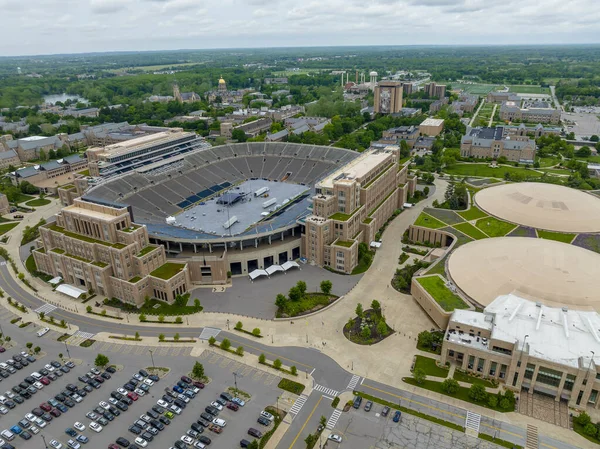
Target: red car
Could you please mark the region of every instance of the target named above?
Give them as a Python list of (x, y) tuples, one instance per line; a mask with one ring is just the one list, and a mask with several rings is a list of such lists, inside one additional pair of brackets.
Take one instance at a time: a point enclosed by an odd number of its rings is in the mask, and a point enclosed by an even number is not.
[(192, 379), (186, 376), (181, 376), (181, 381), (185, 382), (189, 384), (193, 383), (192, 382)]
[(6, 349), (4, 347), (0, 346), (0, 353), (2, 353), (6, 351)]
[(52, 416), (57, 417), (61, 416), (61, 412), (57, 409), (53, 409), (49, 412)]
[(234, 411), (238, 411), (239, 407), (237, 404), (230, 402), (227, 404), (227, 408)]
[(111, 444), (109, 444), (108, 449), (122, 449), (119, 446), (113, 443)]
[(49, 404), (45, 403), (41, 403), (39, 407), (43, 410), (47, 412), (49, 412), (53, 409), (52, 408)]
[(46, 377), (42, 377), (40, 380), (40, 382), (44, 385), (48, 385), (50, 384), (50, 380)]
[(204, 389), (205, 385), (202, 382), (194, 381), (193, 384), (195, 387), (202, 389)]
[(139, 396), (134, 392), (129, 392), (127, 395), (131, 400), (136, 401), (137, 401), (137, 400)]

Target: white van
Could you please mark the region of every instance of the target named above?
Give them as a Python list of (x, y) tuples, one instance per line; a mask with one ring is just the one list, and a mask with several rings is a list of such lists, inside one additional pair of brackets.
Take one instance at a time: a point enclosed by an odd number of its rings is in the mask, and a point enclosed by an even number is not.
[(0, 432), (0, 436), (1, 436), (8, 441), (12, 441), (15, 437), (15, 436), (11, 431), (7, 430), (2, 430), (4, 431)]
[(46, 327), (47, 328), (43, 328), (38, 331), (37, 334), (38, 337), (41, 337), (50, 331), (50, 329)]
[(5, 369), (9, 368), (8, 367), (8, 364), (4, 363), (6, 362), (1, 362), (0, 364), (0, 368)]
[(220, 427), (225, 427), (226, 425), (226, 421), (220, 418), (216, 418), (211, 422), (216, 425)]
[(0, 396), (0, 404), (2, 405), (6, 404), (5, 403), (8, 399), (8, 398), (4, 396)]
[(37, 372), (33, 372), (31, 375), (34, 379), (39, 380), (43, 377), (40, 373)]

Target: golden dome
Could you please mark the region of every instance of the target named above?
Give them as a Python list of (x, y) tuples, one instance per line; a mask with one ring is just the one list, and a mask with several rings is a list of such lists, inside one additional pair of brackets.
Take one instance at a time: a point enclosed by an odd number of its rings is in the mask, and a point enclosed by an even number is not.
[(224, 84), (226, 83), (224, 79), (221, 77), (218, 82), (220, 84)]

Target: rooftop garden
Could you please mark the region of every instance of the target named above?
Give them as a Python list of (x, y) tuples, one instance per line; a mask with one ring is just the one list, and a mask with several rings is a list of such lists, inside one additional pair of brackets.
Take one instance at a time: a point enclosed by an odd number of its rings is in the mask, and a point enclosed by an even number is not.
[(142, 227), (140, 225), (132, 224), (131, 226), (121, 230), (124, 232), (130, 233), (140, 228)]
[(417, 281), (434, 299), (445, 311), (450, 312), (456, 309), (468, 309), (468, 306), (462, 299), (447, 288), (443, 280), (438, 276), (429, 276), (417, 278)]
[(89, 169), (86, 169), (77, 173), (80, 174), (84, 176), (89, 176), (90, 174)]
[(138, 276), (136, 276), (132, 278), (127, 282), (133, 283), (136, 283), (142, 279), (142, 278)]
[(346, 241), (338, 240), (334, 242), (334, 245), (339, 246), (350, 248), (355, 242), (353, 241)]
[(446, 226), (446, 224), (435, 218), (427, 214), (422, 212), (417, 219), (413, 225), (432, 229), (437, 229), (442, 228)]
[(149, 253), (159, 247), (158, 246), (150, 245), (149, 245), (145, 247), (144, 247), (137, 256), (138, 257), (142, 257)]
[(350, 214), (339, 212), (332, 214), (329, 218), (333, 220), (342, 221), (347, 221), (361, 208), (359, 207)]
[(111, 247), (118, 249), (122, 249), (126, 247), (126, 245), (119, 243), (114, 243), (101, 241), (94, 238), (79, 234), (74, 233), (66, 230), (62, 227), (54, 223), (47, 227), (50, 230), (61, 233), (66, 236), (72, 238), (76, 239), (90, 243), (95, 243), (100, 244), (104, 246)]
[(91, 260), (75, 255), (68, 253), (64, 256), (77, 260), (78, 260), (85, 263), (90, 263), (91, 261)]
[(166, 280), (170, 279), (179, 273), (185, 268), (185, 264), (167, 262), (155, 270), (150, 273), (151, 276)]
[(59, 188), (68, 190), (75, 189), (75, 186), (73, 184), (70, 184), (62, 186)]
[(50, 250), (52, 251), (50, 252), (53, 252), (59, 254), (64, 254), (65, 252), (65, 251), (59, 248), (54, 248)]
[(95, 261), (91, 264), (101, 268), (104, 268), (108, 266), (108, 264), (104, 262), (100, 261)]
[(478, 228), (491, 237), (500, 237), (504, 236), (513, 230), (517, 227), (517, 225), (500, 220), (493, 217), (486, 217), (480, 219), (475, 223)]

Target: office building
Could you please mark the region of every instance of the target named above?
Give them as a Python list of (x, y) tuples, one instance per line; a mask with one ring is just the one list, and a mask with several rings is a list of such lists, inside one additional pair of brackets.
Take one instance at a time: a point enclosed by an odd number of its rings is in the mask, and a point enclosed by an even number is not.
[(424, 91), (428, 94), (430, 98), (436, 98), (441, 99), (445, 97), (446, 89), (446, 85), (438, 85), (438, 84), (434, 82), (430, 82), (430, 83), (424, 85)]
[(461, 138), (461, 145), (460, 149), (462, 157), (487, 158), (497, 159), (502, 156), (506, 157), (510, 161), (516, 162), (533, 163), (535, 156), (536, 148), (535, 141), (527, 136), (516, 135), (512, 136), (505, 134), (503, 127), (480, 127), (472, 128), (468, 126), (466, 131), (466, 135)]

